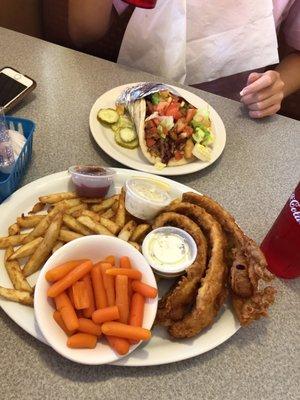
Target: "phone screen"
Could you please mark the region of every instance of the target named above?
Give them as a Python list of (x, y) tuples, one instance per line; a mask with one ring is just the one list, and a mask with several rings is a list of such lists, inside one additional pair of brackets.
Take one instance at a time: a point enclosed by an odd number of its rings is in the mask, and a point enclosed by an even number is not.
[(26, 86), (10, 77), (3, 73), (0, 73), (0, 107), (3, 107), (17, 96), (27, 88)]

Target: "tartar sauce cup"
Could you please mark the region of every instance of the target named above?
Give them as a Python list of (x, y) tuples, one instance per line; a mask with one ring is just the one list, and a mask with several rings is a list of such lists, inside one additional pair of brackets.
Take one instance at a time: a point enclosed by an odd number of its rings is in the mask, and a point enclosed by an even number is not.
[(173, 278), (182, 275), (189, 266), (195, 261), (197, 254), (197, 246), (192, 236), (182, 229), (170, 226), (167, 226), (155, 229), (148, 234), (145, 238), (142, 245), (142, 253), (156, 274), (166, 278)]
[(107, 193), (113, 181), (114, 176), (116, 172), (112, 169), (100, 166), (88, 165), (78, 165), (72, 166), (68, 170), (71, 175), (72, 180), (75, 186), (75, 190), (80, 197), (104, 197)]
[(125, 201), (125, 207), (130, 214), (140, 219), (145, 220), (151, 220), (164, 208), (170, 204), (171, 198), (168, 192), (160, 185), (153, 180), (145, 178), (133, 178), (128, 180), (127, 179), (125, 186), (126, 190)]

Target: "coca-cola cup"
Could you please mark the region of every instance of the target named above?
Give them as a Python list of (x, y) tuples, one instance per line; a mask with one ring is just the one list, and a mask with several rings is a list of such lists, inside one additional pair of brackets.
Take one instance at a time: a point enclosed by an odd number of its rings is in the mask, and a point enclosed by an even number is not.
[(295, 278), (300, 276), (300, 182), (294, 192), (293, 192), (262, 243), (261, 248), (265, 255), (269, 266), (269, 270), (279, 277), (286, 278)]
[(134, 6), (141, 8), (147, 9), (151, 9), (155, 8), (157, 1), (158, 0), (122, 0), (125, 2)]

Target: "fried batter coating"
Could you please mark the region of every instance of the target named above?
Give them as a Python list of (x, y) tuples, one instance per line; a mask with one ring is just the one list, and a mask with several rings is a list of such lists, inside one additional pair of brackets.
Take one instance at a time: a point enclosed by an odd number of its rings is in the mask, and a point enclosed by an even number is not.
[(187, 270), (186, 275), (180, 278), (175, 286), (160, 300), (156, 319), (156, 323), (166, 326), (168, 326), (174, 321), (182, 319), (186, 310), (186, 307), (194, 301), (199, 285), (201, 279), (205, 272), (207, 260), (207, 241), (201, 229), (197, 224), (187, 217), (173, 212), (165, 212), (158, 216), (155, 220), (153, 225), (153, 229), (163, 226), (175, 226), (183, 229), (193, 237), (197, 245), (198, 253), (196, 260)]

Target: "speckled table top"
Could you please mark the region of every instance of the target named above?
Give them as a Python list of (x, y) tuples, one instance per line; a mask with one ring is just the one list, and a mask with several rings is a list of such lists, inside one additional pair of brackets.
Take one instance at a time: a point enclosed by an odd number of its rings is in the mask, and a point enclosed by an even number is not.
[[(159, 399), (251, 400), (256, 399), (267, 400), (299, 399), (299, 291), (300, 279), (291, 281), (276, 281), (279, 292), (277, 301), (271, 310), (271, 317), (239, 331), (225, 343), (206, 354), (174, 364), (142, 368), (128, 368), (112, 366), (89, 367), (74, 364), (61, 357), (48, 347), (27, 334), (0, 310), (0, 375), (1, 399), (98, 399), (112, 400), (117, 398), (132, 399)], [(93, 102), (105, 91), (122, 84), (145, 80), (155, 80), (153, 76), (20, 34), (0, 28), (0, 52), (3, 66), (10, 66), (34, 78), (38, 84), (37, 89), (14, 111), (15, 115), (35, 120), (37, 126), (34, 142), (33, 158), (22, 185), (45, 175), (64, 170), (73, 163), (100, 163), (113, 166), (121, 166), (100, 150), (89, 134), (88, 115)], [(177, 180), (213, 197), (229, 209), (246, 232), (259, 242), (263, 238), (299, 179), (300, 165), (300, 122), (279, 116), (261, 121), (254, 121), (249, 119), (238, 103), (191, 88), (217, 110), (224, 122), (227, 132), (227, 142), (225, 150), (218, 162), (203, 171), (182, 177), (176, 177)]]

